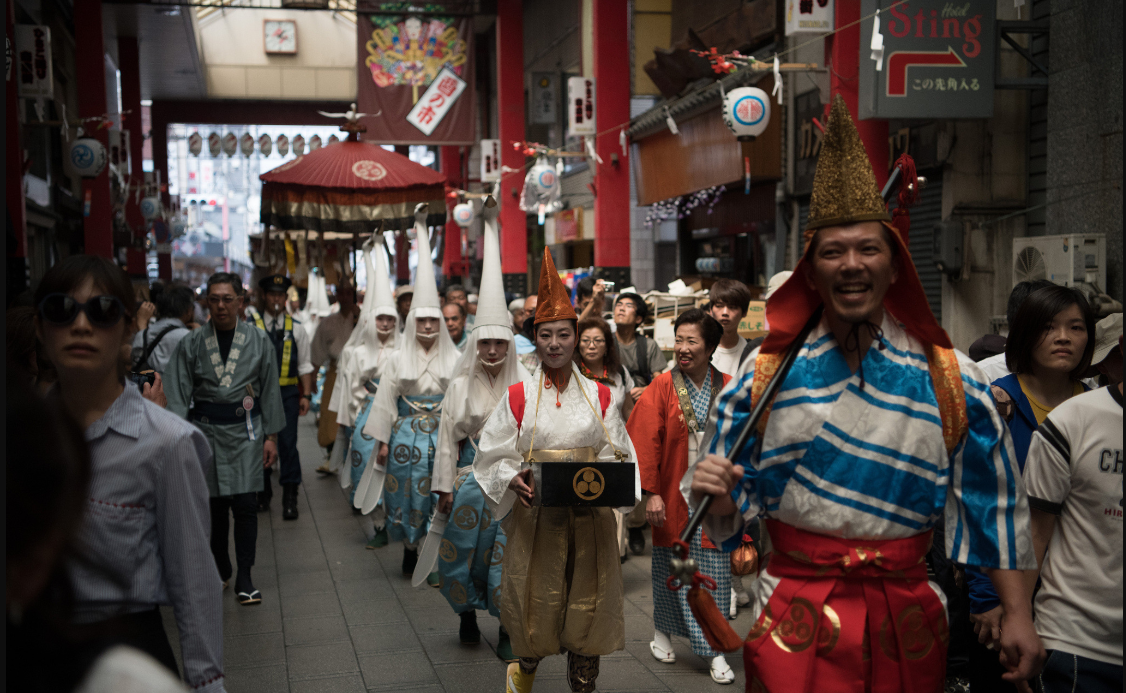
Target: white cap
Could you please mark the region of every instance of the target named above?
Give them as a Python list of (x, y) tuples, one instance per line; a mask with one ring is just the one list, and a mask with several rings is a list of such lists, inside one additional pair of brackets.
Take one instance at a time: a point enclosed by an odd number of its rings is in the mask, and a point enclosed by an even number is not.
[(1102, 362), (1119, 343), (1119, 339), (1123, 333), (1123, 313), (1118, 311), (1098, 321), (1096, 327), (1095, 344), (1091, 364), (1096, 365)]
[(477, 313), (474, 324), (475, 331), (487, 326), (495, 326), (511, 332), (512, 317), (505, 302), (504, 295), (497, 220), (499, 212), (499, 206), (491, 196), (486, 199), (482, 211), (484, 223), (484, 237), (483, 262)]
[(398, 317), (395, 305), (395, 301), (391, 294), (389, 273), (385, 245), (381, 242), (376, 242), (371, 249), (369, 255), (374, 256), (374, 271), (368, 275), (369, 279), (368, 284), (369, 288), (368, 295), (365, 300), (365, 307), (370, 302), (372, 312), (376, 315), (384, 315)]
[(764, 300), (769, 300), (770, 296), (788, 280), (792, 274), (792, 271), (783, 271), (777, 273), (770, 278), (766, 292), (764, 296)]
[(418, 244), (418, 262), (414, 285), (415, 289), (410, 311), (417, 317), (430, 317), (442, 319), (441, 307), (431, 255), (431, 249), (426, 222), (428, 214), (428, 204), (420, 203), (415, 210), (415, 228)]

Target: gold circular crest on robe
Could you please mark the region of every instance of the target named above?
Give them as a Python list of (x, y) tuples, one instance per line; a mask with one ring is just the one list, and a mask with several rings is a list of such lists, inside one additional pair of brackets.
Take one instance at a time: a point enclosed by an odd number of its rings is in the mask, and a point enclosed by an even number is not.
[(773, 622), (773, 617), (768, 603), (764, 608), (758, 619), (746, 637), (747, 642), (753, 642), (767, 633), (770, 629)]
[(450, 599), (456, 604), (464, 604), (467, 600), (467, 593), (465, 588), (461, 583), (456, 580), (451, 580), (451, 584), (449, 594)]
[(419, 480), (416, 486), (416, 490), (420, 496), (425, 496), (430, 493), (431, 481), (431, 477), (426, 477)]
[(385, 486), (385, 491), (389, 493), (396, 493), (399, 487), (399, 483), (396, 477), (392, 475), (386, 475), (384, 484)]
[(592, 467), (584, 467), (577, 472), (573, 480), (573, 487), (576, 495), (583, 500), (588, 501), (592, 501), (598, 498), (605, 491), (605, 481), (603, 475), (597, 470)]
[(428, 434), (434, 432), (438, 427), (439, 423), (439, 419), (431, 415), (426, 415), (419, 418), (418, 423), (418, 428), (420, 432)]
[(418, 463), (421, 459), (421, 453), (420, 449), (416, 447), (412, 447), (410, 451), (410, 463), (413, 465)]
[(837, 643), (840, 634), (841, 624), (839, 616), (835, 610), (827, 604), (823, 604), (822, 615), (820, 626), (817, 635), (817, 651), (818, 655), (825, 655), (831, 652)]
[(363, 459), (361, 453), (357, 450), (353, 450), (351, 453), (351, 462), (353, 467), (359, 467), (363, 463)]
[(471, 548), (468, 553), (466, 561), (466, 566), (468, 570), (472, 571), (472, 566), (476, 551), (476, 548)]
[(410, 460), (411, 454), (411, 448), (404, 444), (400, 444), (395, 446), (392, 454), (395, 461), (400, 464), (405, 464)]
[(771, 633), (772, 638), (779, 648), (792, 653), (802, 652), (814, 642), (820, 615), (815, 612), (811, 603), (803, 598), (795, 597), (786, 613)]
[(453, 543), (449, 539), (443, 538), (440, 545), (438, 554), (442, 561), (447, 562), (452, 562), (456, 560), (457, 556), (457, 550)]
[(935, 636), (930, 627), (925, 613), (920, 605), (916, 604), (904, 609), (897, 618), (897, 629), (899, 644), (908, 660), (917, 660), (926, 657), (934, 647), (935, 641)]
[(462, 475), (464, 476), (459, 476), (455, 479), (454, 486), (454, 491), (460, 490), (461, 487), (469, 477), (469, 475)]
[(420, 509), (411, 509), (409, 516), (409, 523), (412, 528), (417, 528), (421, 527), (424, 521), (424, 516)]
[(488, 529), (492, 522), (492, 516), (490, 511), (487, 506), (482, 508), (480, 519), (480, 528), (482, 532)]
[(453, 519), (455, 526), (462, 530), (468, 531), (474, 529), (478, 523), (478, 515), (476, 510), (470, 506), (466, 505), (462, 505), (455, 509), (453, 515)]
[(500, 603), (500, 598), (501, 594), (500, 592), (501, 588), (498, 584), (498, 586), (494, 588), (491, 594), (491, 600), (493, 604), (499, 607)]
[(487, 558), (487, 563), (492, 566), (500, 565), (503, 561), (504, 556), (505, 544), (497, 540), (492, 547)]

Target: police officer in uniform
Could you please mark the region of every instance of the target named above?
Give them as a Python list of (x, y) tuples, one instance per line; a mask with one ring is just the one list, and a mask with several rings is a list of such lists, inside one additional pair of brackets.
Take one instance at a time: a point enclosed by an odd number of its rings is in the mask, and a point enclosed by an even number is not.
[[(313, 381), (313, 367), (310, 360), (310, 338), (300, 323), (286, 312), (287, 295), (292, 283), (286, 276), (278, 274), (265, 277), (258, 282), (264, 296), (264, 315), (251, 308), (254, 323), (269, 336), (275, 348), (279, 373), (279, 382), (286, 422), (285, 428), (278, 434), (278, 451), (280, 466), (280, 483), (282, 487), (283, 519), (294, 520), (298, 518), (297, 489), (301, 482), (301, 471), (297, 445), (297, 432), (298, 416), (304, 416), (309, 410)], [(271, 469), (265, 469), (263, 490), (258, 494), (258, 511), (267, 511), (272, 497)]]

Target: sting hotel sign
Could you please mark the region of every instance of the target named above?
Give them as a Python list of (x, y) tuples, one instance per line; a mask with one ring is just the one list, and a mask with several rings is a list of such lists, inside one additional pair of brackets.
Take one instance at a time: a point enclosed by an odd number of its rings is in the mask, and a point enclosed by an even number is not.
[[(883, 37), (883, 64), (878, 71), (876, 61), (869, 58), (874, 23), (870, 20), (861, 25), (861, 40), (859, 118), (903, 119), (990, 118), (993, 110), (995, 36), (994, 31), (995, 3), (982, 0), (909, 0), (894, 4), (879, 15), (879, 30)], [(877, 0), (862, 0), (862, 16), (875, 13), (880, 4)]]

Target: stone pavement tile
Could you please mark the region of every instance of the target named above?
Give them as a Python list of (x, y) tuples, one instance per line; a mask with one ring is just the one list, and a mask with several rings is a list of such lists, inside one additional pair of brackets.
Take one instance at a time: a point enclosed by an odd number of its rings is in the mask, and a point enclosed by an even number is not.
[[(396, 597), (407, 610), (419, 607), (434, 607), (440, 605), (446, 605), (451, 620), (456, 623), (460, 623), (459, 617), (448, 604), (447, 600), (441, 596), (439, 590), (424, 584), (418, 587), (411, 587), (407, 582), (407, 589), (396, 589)], [(395, 584), (401, 581), (394, 580)]]
[(368, 692), (389, 693), (456, 693), (453, 691), (449, 691), (439, 684), (392, 684), (388, 686), (382, 686), (368, 687)]
[(460, 643), (457, 633), (453, 633), (424, 635), (419, 638), (428, 657), (436, 665), (442, 664), (461, 663), (492, 662), (503, 669), (505, 665), (501, 660), (497, 659), (491, 646), (483, 642), (475, 646), (467, 646)]
[(332, 591), (298, 595), (282, 598), (282, 614), (285, 619), (316, 617), (320, 616), (341, 615), (341, 610), (339, 600), (336, 593)]
[[(436, 665), (434, 669), (447, 691), (455, 691), (467, 693), (493, 693), (504, 689), (506, 665), (498, 660), (492, 662), (482, 662), (474, 663), (466, 662), (442, 665)], [(533, 688), (539, 693), (538, 685)]]
[(367, 655), (359, 657), (360, 666), (367, 688), (395, 686), (398, 691), (410, 684), (431, 684), (438, 683), (438, 677), (424, 653), (418, 652), (403, 654)]
[(324, 551), (319, 534), (303, 533), (292, 537), (284, 535), (276, 544), (275, 555), (275, 560), (280, 561), (291, 556), (306, 555), (324, 556)]
[(345, 618), (349, 626), (393, 623), (401, 623), (405, 625), (408, 620), (407, 615), (400, 604), (394, 600), (382, 600), (380, 601), (350, 602), (345, 601), (342, 606)]
[(278, 576), (280, 594), (283, 600), (289, 597), (325, 592), (335, 592), (331, 573), (327, 569), (320, 572), (298, 573), (291, 573)]
[(278, 575), (307, 572), (319, 572), (325, 569), (326, 561), (322, 552), (318, 551), (314, 553), (290, 552), (280, 552), (277, 562), (277, 571)]
[(396, 596), (388, 580), (382, 577), (370, 577), (365, 579), (340, 581), (335, 582), (335, 589), (342, 603), (384, 600), (389, 599), (394, 599)]
[(282, 632), (282, 618), (279, 608), (267, 608), (261, 606), (257, 607), (241, 607), (236, 611), (225, 613), (223, 627), (224, 635), (228, 637), (276, 632)]
[(349, 641), (350, 637), (346, 623), (342, 615), (331, 615), (313, 618), (285, 619), (284, 624), (285, 642), (286, 646), (300, 646), (336, 642)]
[(460, 622), (447, 604), (443, 603), (428, 607), (412, 607), (406, 611), (408, 617), (415, 632), (421, 637), (430, 634), (437, 634), (456, 633), (459, 628)]
[(353, 626), (348, 627), (355, 652), (359, 655), (375, 654), (375, 655), (406, 652), (417, 652), (422, 649), (422, 645), (411, 629), (400, 623)]
[(355, 654), (349, 641), (305, 646), (295, 646), (287, 647), (285, 652), (291, 680), (313, 679), (358, 672), (359, 668)]
[(329, 569), (335, 581), (351, 581), (369, 579), (383, 576), (383, 571), (375, 561), (359, 559), (347, 560), (339, 560), (329, 563)]
[(278, 632), (231, 637), (225, 637), (224, 642), (224, 668), (239, 668), (261, 666), (272, 664), (284, 664), (286, 660), (284, 640), (282, 633)]
[(280, 693), (290, 690), (287, 678), (287, 670), (284, 664), (273, 665), (250, 668), (235, 668), (225, 667), (225, 688), (230, 693)]
[(717, 684), (711, 679), (707, 669), (700, 672), (679, 672), (656, 676), (669, 690), (675, 693), (716, 693), (721, 690), (742, 691), (745, 684), (741, 672), (736, 672), (735, 681), (729, 687)]
[(290, 683), (290, 693), (364, 693), (366, 689), (361, 674), (347, 674), (340, 676), (294, 681)]

